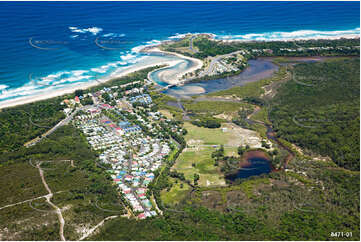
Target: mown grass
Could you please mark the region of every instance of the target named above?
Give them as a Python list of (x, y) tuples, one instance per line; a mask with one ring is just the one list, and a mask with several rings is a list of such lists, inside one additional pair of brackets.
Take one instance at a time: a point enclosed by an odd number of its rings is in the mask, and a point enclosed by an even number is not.
[(195, 151), (183, 151), (178, 158), (173, 168), (179, 172), (184, 173), (186, 179), (192, 181), (194, 178), (194, 174), (199, 174), (200, 178), (198, 182), (199, 186), (222, 185), (225, 183), (221, 173), (215, 165), (215, 160), (210, 156), (215, 149), (211, 147), (204, 147), (199, 150)]
[(188, 131), (186, 136), (185, 137), (186, 141), (193, 140), (200, 140), (206, 145), (217, 145), (226, 144), (230, 142), (234, 139), (238, 139), (237, 135), (234, 134), (228, 130), (226, 131), (228, 132), (223, 132), (221, 128), (225, 126), (224, 124), (219, 128), (212, 129), (195, 126), (188, 122), (184, 122), (184, 128)]

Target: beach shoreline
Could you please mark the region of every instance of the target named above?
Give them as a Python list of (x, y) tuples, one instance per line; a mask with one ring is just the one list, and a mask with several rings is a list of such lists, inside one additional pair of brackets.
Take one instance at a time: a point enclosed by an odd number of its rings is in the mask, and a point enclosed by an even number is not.
[[(51, 90), (44, 89), (42, 92), (29, 96), (21, 97), (3, 101), (0, 102), (0, 110), (6, 108), (22, 105), (34, 102), (48, 99), (72, 93), (79, 89), (84, 90), (107, 82), (114, 78), (123, 77), (131, 73), (147, 68), (158, 65), (166, 65), (166, 67), (159, 68), (148, 73), (148, 79), (154, 83), (158, 84), (151, 78), (150, 74), (156, 71), (177, 65), (185, 59), (192, 62), (192, 66), (176, 74), (173, 78), (162, 81), (171, 85), (178, 85), (183, 75), (193, 72), (198, 69), (202, 68), (204, 64), (202, 60), (195, 58), (182, 55), (174, 52), (164, 51), (159, 48), (160, 44), (143, 47), (140, 52), (152, 54), (153, 53), (158, 53), (166, 55), (171, 55), (179, 58), (181, 60), (165, 61), (139, 66), (132, 66), (118, 74), (116, 70), (115, 73), (96, 81), (92, 81), (87, 83), (81, 83), (74, 87), (74, 86), (65, 87), (61, 89)], [(253, 40), (231, 39), (217, 39), (215, 34), (203, 34), (196, 34), (198, 35), (206, 35), (213, 40), (225, 42), (254, 42), (265, 41), (269, 42), (276, 41), (286, 41), (284, 42), (302, 40), (318, 40), (322, 39), (326, 40), (345, 39), (360, 39), (360, 35), (356, 34), (350, 34), (328, 37), (319, 37), (301, 38), (282, 40)], [(162, 76), (169, 74), (166, 69)]]
[(17, 98), (0, 102), (0, 109), (8, 108), (11, 107), (18, 106), (34, 102), (48, 99), (56, 97), (61, 96), (75, 92), (77, 90), (85, 90), (92, 87), (103, 84), (115, 78), (123, 77), (131, 73), (147, 68), (158, 65), (164, 65), (171, 66), (176, 64), (180, 61), (163, 61), (165, 62), (160, 62), (152, 64), (144, 65), (140, 66), (132, 67), (118, 74), (108, 76), (98, 80), (99, 81), (94, 81), (87, 83), (83, 83), (76, 86), (76, 87), (72, 86), (60, 89), (54, 90), (48, 90), (44, 89), (44, 91), (40, 93), (35, 95)]
[[(147, 68), (154, 66), (161, 65), (167, 65), (161, 68), (168, 68), (179, 64), (183, 60), (171, 60), (169, 61), (164, 61), (150, 64), (146, 65), (137, 66), (133, 66), (121, 72), (116, 74), (112, 74), (99, 80), (80, 84), (75, 87), (71, 86), (65, 88), (54, 90), (48, 90), (44, 89), (41, 93), (30, 96), (17, 98), (0, 102), (0, 109), (12, 107), (52, 98), (72, 93), (78, 90), (85, 90), (92, 87), (105, 83), (115, 78), (123, 77), (131, 73)], [(172, 84), (177, 84), (181, 76), (187, 73), (192, 72), (199, 68), (203, 67), (203, 63), (201, 60), (181, 55), (181, 54), (170, 52), (160, 50), (157, 46), (150, 46), (140, 50), (145, 53), (161, 53), (167, 55), (172, 55), (177, 57), (181, 59), (186, 59), (195, 64), (192, 67), (184, 71), (177, 74), (176, 78), (168, 80), (167, 83)], [(157, 83), (150, 79), (152, 81), (156, 84)]]
[(298, 37), (290, 38), (292, 37), (286, 38), (277, 38), (271, 39), (267, 37), (260, 37), (253, 39), (239, 39), (232, 37), (226, 38), (228, 37), (219, 38), (215, 38), (218, 36), (214, 35), (209, 35), (209, 36), (212, 40), (221, 41), (226, 43), (235, 42), (246, 42), (244, 43), (251, 42), (290, 42), (299, 41), (320, 40), (330, 40), (351, 39), (360, 39), (360, 34), (356, 34), (352, 33), (353, 34), (342, 34), (335, 36), (318, 36), (302, 37)]
[[(158, 46), (149, 46), (151, 47), (146, 47), (142, 50), (141, 51), (145, 53), (159, 53), (168, 55), (172, 55), (182, 59), (185, 59), (193, 63), (192, 67), (188, 69), (178, 73), (175, 78), (166, 80), (162, 80), (162, 82), (168, 83), (170, 85), (175, 85), (179, 83), (182, 76), (188, 73), (194, 72), (196, 70), (202, 68), (204, 64), (202, 60), (195, 58), (182, 55), (178, 53), (160, 50)], [(151, 78), (151, 73), (155, 71), (158, 71), (162, 69), (168, 68), (169, 67), (164, 67), (153, 71), (148, 74), (148, 79), (155, 83), (157, 83), (152, 79)]]

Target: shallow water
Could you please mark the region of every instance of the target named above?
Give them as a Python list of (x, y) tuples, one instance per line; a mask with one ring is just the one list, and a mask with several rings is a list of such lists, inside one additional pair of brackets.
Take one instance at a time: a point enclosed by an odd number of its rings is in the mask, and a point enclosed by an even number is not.
[(165, 81), (168, 80), (176, 79), (178, 74), (183, 72), (193, 67), (194, 63), (186, 59), (181, 59), (176, 57), (172, 57), (178, 60), (181, 60), (181, 62), (175, 65), (175, 66), (163, 68), (155, 71), (150, 74), (150, 78), (154, 81), (159, 85), (162, 86), (166, 86), (170, 84)]
[[(245, 85), (247, 83), (257, 81), (266, 78), (271, 77), (274, 72), (278, 70), (278, 66), (274, 64), (269, 60), (260, 58), (258, 59), (248, 61), (249, 66), (241, 73), (237, 75), (230, 77), (199, 82), (186, 84), (183, 86), (177, 87), (173, 87), (163, 91), (166, 94), (178, 98), (186, 98), (190, 96), (204, 94), (228, 89), (232, 87)], [(163, 81), (158, 75), (158, 80), (160, 81), (160, 85)]]

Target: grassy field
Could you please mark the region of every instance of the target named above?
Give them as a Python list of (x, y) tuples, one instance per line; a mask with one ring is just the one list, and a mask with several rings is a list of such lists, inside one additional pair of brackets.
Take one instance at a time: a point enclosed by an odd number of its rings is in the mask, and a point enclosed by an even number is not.
[[(191, 188), (190, 187), (187, 183), (181, 182), (180, 180), (176, 180), (179, 181), (176, 183), (174, 178), (170, 178), (170, 180), (172, 183), (173, 184), (170, 190), (169, 191), (165, 190), (164, 189), (161, 193), (161, 198), (164, 204), (167, 205), (173, 205), (179, 202), (186, 197)], [(182, 183), (182, 188), (181, 186)]]
[(221, 128), (211, 129), (195, 126), (185, 121), (184, 126), (188, 132), (185, 138), (189, 147), (182, 152), (178, 158), (173, 168), (179, 172), (184, 173), (186, 179), (193, 181), (194, 174), (196, 173), (200, 175), (199, 186), (207, 186), (224, 185), (225, 182), (219, 169), (215, 164), (214, 160), (211, 156), (217, 147), (213, 147), (213, 145), (233, 145), (231, 146), (225, 146), (225, 154), (230, 155), (237, 156), (237, 147), (240, 140), (239, 136), (235, 133), (231, 131), (229, 124), (222, 124), (222, 127), (227, 127), (227, 131), (223, 132)]
[(215, 148), (210, 147), (206, 147), (199, 150), (193, 151), (183, 151), (178, 158), (174, 167), (172, 168), (179, 172), (184, 173), (186, 179), (193, 181), (194, 175), (195, 173), (199, 174), (200, 178), (198, 182), (199, 186), (210, 186), (221, 185), (225, 184), (225, 182), (220, 171), (218, 169), (211, 155)]
[(232, 102), (216, 101), (199, 101), (193, 102), (187, 101), (189, 102), (184, 102), (184, 106), (187, 111), (197, 113), (209, 113), (214, 115), (222, 113), (230, 113), (239, 111), (241, 107), (250, 106), (249, 104)]
[(255, 82), (249, 83), (243, 86), (239, 86), (231, 88), (226, 90), (215, 92), (208, 94), (208, 96), (235, 96), (240, 98), (251, 97), (259, 97), (262, 93), (263, 95), (264, 91), (261, 87), (271, 83), (271, 79), (265, 79)]
[(167, 118), (170, 119), (172, 118), (172, 114), (167, 110), (163, 109), (165, 110), (159, 110), (159, 112)]
[[(188, 132), (185, 138), (188, 144), (190, 140), (197, 140), (195, 141), (201, 140), (203, 145), (218, 145), (225, 144), (223, 145), (229, 144), (236, 143), (239, 138), (236, 134), (232, 133), (229, 129), (229, 125), (227, 124), (222, 124), (221, 128), (212, 129), (200, 127), (191, 124), (191, 123), (186, 122), (184, 123), (184, 127)], [(222, 128), (227, 128), (227, 131), (225, 132), (222, 131)]]

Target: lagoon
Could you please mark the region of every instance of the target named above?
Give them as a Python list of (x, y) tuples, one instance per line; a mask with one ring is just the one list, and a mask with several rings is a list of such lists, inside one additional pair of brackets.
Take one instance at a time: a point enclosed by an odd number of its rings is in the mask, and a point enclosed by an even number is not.
[[(191, 96), (205, 94), (222, 90), (225, 90), (237, 86), (242, 86), (247, 83), (252, 82), (271, 77), (273, 73), (277, 71), (279, 67), (272, 62), (272, 60), (263, 58), (256, 59), (247, 61), (249, 65), (244, 71), (237, 75), (225, 78), (216, 79), (185, 84), (182, 86), (175, 86), (163, 91), (163, 93), (176, 98), (188, 98)], [(157, 72), (152, 73), (152, 77), (159, 85), (164, 86), (164, 79), (162, 79), (162, 69)], [(174, 68), (179, 68), (183, 66), (179, 65)], [(190, 68), (186, 65), (183, 65), (184, 68)]]

